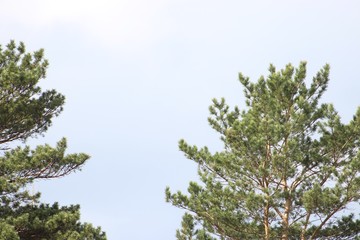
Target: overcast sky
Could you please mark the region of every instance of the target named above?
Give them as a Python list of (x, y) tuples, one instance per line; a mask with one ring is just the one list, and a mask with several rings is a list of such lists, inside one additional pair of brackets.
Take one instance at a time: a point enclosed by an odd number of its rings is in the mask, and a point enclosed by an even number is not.
[(288, 63), (299, 64), (303, 59), (308, 62), (308, 79), (327, 62), (331, 65), (331, 80), (323, 101), (333, 102), (345, 121), (349, 121), (360, 102), (359, 90), (360, 86), (360, 2), (356, 0), (335, 1), (331, 0), (261, 0), (244, 1), (240, 0), (85, 0), (0, 0), (2, 10), (0, 16), (0, 44), (5, 45), (12, 39), (25, 42), (28, 50), (33, 51), (43, 47), (50, 64), (47, 77), (42, 84), (45, 89), (54, 88), (65, 95), (67, 99), (63, 114), (55, 120), (53, 126), (44, 137), (31, 140), (30, 144), (55, 143), (63, 136), (68, 138), (69, 152), (85, 152), (93, 156), (82, 171), (61, 179), (35, 183), (34, 189), (42, 192), (42, 201), (50, 203), (56, 201), (64, 205), (77, 203), (81, 205), (82, 220), (101, 226), (111, 240), (175, 239), (175, 231), (180, 225), (182, 212), (164, 201), (164, 188), (169, 185), (173, 190), (186, 190), (189, 180), (196, 180), (196, 165), (187, 159), (178, 151), (177, 142), (181, 138), (199, 146), (207, 145), (214, 150), (221, 150), (221, 145), (217, 136), (207, 124), (208, 108), (213, 97), (225, 97), (231, 105), (244, 106), (243, 90), (237, 80), (239, 71), (255, 80), (261, 75), (266, 75), (270, 62), (281, 68)]

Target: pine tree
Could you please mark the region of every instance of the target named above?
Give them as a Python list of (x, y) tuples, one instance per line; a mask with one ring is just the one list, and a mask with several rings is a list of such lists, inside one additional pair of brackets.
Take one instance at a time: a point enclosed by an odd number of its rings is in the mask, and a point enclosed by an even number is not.
[[(23, 43), (17, 44), (12, 40), (4, 49), (0, 44), (0, 175), (0, 239), (74, 239), (106, 239), (105, 235), (100, 228), (95, 228), (90, 224), (83, 224), (79, 222), (79, 206), (61, 207), (56, 204), (51, 206), (39, 203), (40, 194), (30, 194), (25, 188), (36, 180), (59, 178), (80, 169), (83, 164), (88, 160), (89, 156), (83, 153), (75, 154), (65, 154), (67, 144), (65, 138), (59, 141), (55, 148), (48, 145), (41, 145), (32, 150), (29, 146), (21, 144), (29, 138), (44, 134), (52, 123), (52, 119), (62, 112), (65, 100), (64, 96), (54, 90), (43, 91), (38, 85), (38, 81), (45, 78), (48, 61), (44, 59), (44, 53), (42, 49), (33, 53), (27, 53)], [(19, 143), (19, 147), (9, 147)]]
[[(354, 239), (360, 236), (360, 230), (353, 215), (345, 216), (340, 220), (341, 212), (352, 203), (359, 204), (360, 195), (360, 107), (349, 124), (342, 123), (339, 115), (331, 104), (320, 103), (320, 99), (327, 88), (329, 80), (329, 65), (325, 65), (313, 78), (311, 83), (306, 83), (306, 63), (302, 61), (297, 69), (290, 64), (278, 72), (274, 66), (270, 64), (268, 77), (260, 77), (257, 82), (250, 82), (249, 78), (239, 73), (239, 79), (245, 90), (246, 108), (240, 112), (238, 107), (230, 109), (224, 99), (218, 100), (214, 99), (210, 109), (209, 125), (220, 134), (224, 147), (222, 151), (213, 153), (206, 147), (200, 148), (190, 145), (183, 140), (179, 141), (179, 147), (187, 158), (197, 163), (199, 176), (202, 183), (190, 182), (187, 195), (180, 192), (172, 193), (167, 186), (166, 193), (166, 200), (175, 206), (189, 211), (198, 224), (209, 234), (220, 239)], [(193, 239), (194, 229), (187, 234), (185, 230), (177, 239)], [(187, 216), (183, 224), (189, 225)], [(200, 228), (192, 225), (192, 229)]]

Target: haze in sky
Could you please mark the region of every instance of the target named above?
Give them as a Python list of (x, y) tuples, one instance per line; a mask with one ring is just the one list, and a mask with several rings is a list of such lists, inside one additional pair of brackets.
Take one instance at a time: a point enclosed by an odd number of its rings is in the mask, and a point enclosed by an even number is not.
[(54, 144), (64, 136), (68, 138), (69, 152), (85, 152), (93, 156), (81, 171), (61, 179), (35, 183), (34, 190), (42, 192), (42, 201), (51, 203), (57, 201), (62, 205), (81, 204), (82, 220), (101, 226), (111, 240), (175, 239), (175, 230), (180, 226), (182, 211), (165, 202), (164, 192), (166, 185), (174, 189), (186, 190), (189, 180), (197, 180), (197, 166), (183, 156), (177, 147), (178, 140), (184, 137), (190, 144), (207, 145), (214, 151), (222, 147), (217, 135), (207, 124), (208, 108), (213, 97), (225, 97), (230, 104), (244, 108), (243, 90), (237, 80), (238, 71), (256, 81), (260, 75), (267, 75), (268, 65), (272, 63), (279, 69), (290, 63), (297, 65), (304, 59), (308, 62), (308, 80), (327, 62), (331, 65), (331, 80), (323, 101), (333, 102), (345, 121), (349, 121), (360, 102), (359, 90), (360, 86), (360, 2), (355, 0), (336, 1), (332, 0), (272, 0), (255, 0), (251, 1), (233, 0), (218, 1), (208, 0), (34, 0), (2, 0), (1, 4), (0, 25), (0, 44), (5, 45), (12, 39), (25, 42), (28, 50), (33, 51), (43, 47), (50, 64), (46, 80), (41, 81), (43, 88), (54, 88), (67, 97), (64, 113), (54, 121), (53, 127), (43, 136), (29, 141), (31, 145), (46, 143)]

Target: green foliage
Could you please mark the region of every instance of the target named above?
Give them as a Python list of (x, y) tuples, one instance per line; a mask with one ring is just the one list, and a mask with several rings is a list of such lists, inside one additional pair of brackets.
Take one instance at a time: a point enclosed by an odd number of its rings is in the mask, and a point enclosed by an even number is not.
[[(320, 235), (314, 239), (335, 240), (360, 240), (360, 220), (358, 219), (354, 219), (354, 214), (351, 214), (347, 216), (341, 216), (343, 217), (335, 222), (336, 223), (330, 224), (325, 228), (320, 230), (319, 234)], [(311, 226), (313, 227), (309, 230), (310, 233), (313, 229), (314, 231), (315, 226)]]
[(56, 204), (51, 206), (38, 203), (40, 194), (30, 194), (25, 188), (35, 180), (59, 178), (80, 169), (89, 157), (85, 153), (75, 154), (66, 154), (67, 143), (65, 138), (59, 141), (55, 148), (48, 145), (41, 145), (32, 150), (27, 146), (9, 147), (20, 141), (24, 141), (29, 138), (44, 133), (52, 123), (52, 118), (58, 116), (63, 109), (65, 98), (54, 90), (43, 91), (38, 85), (39, 80), (45, 78), (48, 62), (43, 58), (43, 49), (32, 53), (26, 53), (24, 43), (17, 45), (13, 40), (3, 49), (0, 45), (0, 176), (0, 239), (100, 239), (106, 239), (105, 235), (99, 228), (95, 228), (90, 224), (80, 224), (79, 206), (60, 207)]
[(40, 50), (33, 53), (26, 53), (24, 44), (20, 43), (18, 47), (13, 40), (5, 48), (4, 51), (0, 45), (0, 139), (0, 145), (15, 140), (23, 140), (37, 133), (41, 133), (47, 130), (51, 123), (51, 119), (62, 111), (65, 98), (54, 90), (42, 91), (37, 85), (40, 79), (45, 78), (48, 64), (47, 60), (44, 60), (43, 55), (44, 51)]
[[(187, 194), (171, 192), (169, 188), (166, 189), (166, 200), (176, 206), (190, 211), (208, 234), (224, 239), (322, 239), (331, 230), (333, 235), (345, 226), (351, 226), (350, 221), (340, 221), (333, 225), (335, 214), (344, 209), (351, 203), (358, 203), (360, 198), (360, 108), (348, 124), (342, 123), (332, 104), (323, 104), (319, 102), (328, 85), (330, 68), (327, 64), (318, 72), (309, 85), (305, 83), (306, 73), (306, 62), (301, 62), (298, 68), (288, 65), (278, 72), (272, 64), (269, 68), (269, 74), (266, 78), (262, 76), (256, 83), (250, 82), (249, 78), (239, 74), (240, 83), (243, 85), (247, 108), (241, 112), (237, 106), (232, 111), (224, 99), (218, 100), (214, 99), (209, 109), (211, 116), (208, 120), (211, 127), (219, 133), (224, 146), (224, 151), (212, 153), (207, 147), (200, 148), (188, 144), (183, 140), (179, 140), (179, 147), (186, 157), (198, 164), (201, 184), (190, 182)], [(181, 231), (182, 235), (187, 236), (179, 239), (190, 239), (194, 231)], [(352, 236), (359, 236), (360, 230), (353, 227)]]
[(181, 230), (177, 230), (176, 234), (176, 238), (179, 240), (217, 240), (208, 234), (206, 232), (204, 229), (196, 229), (195, 225), (196, 225), (194, 217), (190, 214), (186, 213), (183, 217), (182, 224), (182, 228)]
[(74, 240), (91, 239), (100, 239), (98, 240), (106, 239), (105, 235), (100, 228), (95, 228), (90, 224), (81, 224), (79, 221), (80, 214), (78, 205), (67, 207), (59, 207), (57, 203), (56, 203), (51, 206), (43, 204), (37, 205), (30, 205), (22, 206), (13, 211), (9, 211), (2, 214), (4, 221), (11, 224), (17, 234), (19, 239), (27, 239), (31, 240), (42, 239), (66, 240), (70, 239)]

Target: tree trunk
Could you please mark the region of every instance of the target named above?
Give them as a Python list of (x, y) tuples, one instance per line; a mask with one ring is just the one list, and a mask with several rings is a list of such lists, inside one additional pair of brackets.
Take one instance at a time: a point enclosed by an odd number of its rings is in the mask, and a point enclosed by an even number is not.
[(264, 208), (264, 224), (265, 236), (265, 240), (270, 240), (270, 234), (269, 217), (269, 205), (268, 202)]
[(289, 230), (289, 216), (291, 209), (291, 200), (288, 196), (285, 203), (285, 209), (283, 217), (283, 225), (282, 238), (280, 239), (284, 240), (288, 240)]
[(306, 232), (310, 217), (311, 213), (310, 209), (308, 213), (307, 211), (307, 214), (304, 226), (301, 233), (301, 240), (305, 240), (305, 236)]

